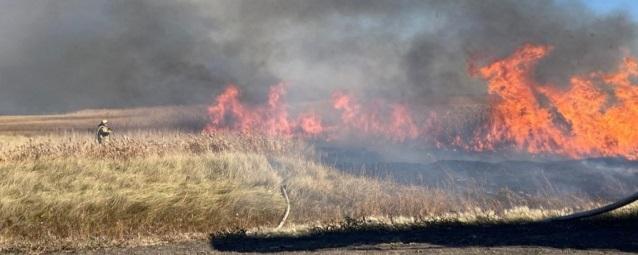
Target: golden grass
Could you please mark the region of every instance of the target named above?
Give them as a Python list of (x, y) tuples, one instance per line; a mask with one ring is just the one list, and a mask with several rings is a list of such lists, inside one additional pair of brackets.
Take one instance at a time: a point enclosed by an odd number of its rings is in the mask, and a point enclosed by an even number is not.
[(92, 135), (80, 134), (54, 135), (4, 140), (0, 162), (0, 249), (46, 250), (74, 247), (126, 244), (131, 240), (170, 240), (182, 236), (190, 238), (218, 231), (277, 225), (286, 205), (279, 192), (280, 185), (287, 185), (292, 205), (290, 223), (326, 222), (337, 221), (345, 217), (359, 217), (367, 215), (427, 215), (440, 213), (447, 207), (444, 192), (422, 188), (401, 186), (385, 181), (348, 176), (314, 162), (311, 158), (312, 149), (298, 141), (233, 135), (197, 135), (168, 132), (149, 132), (145, 133), (128, 133), (112, 139), (112, 143), (107, 146), (95, 145)]
[(103, 237), (122, 239), (137, 235), (167, 235), (181, 233), (205, 233), (212, 230), (230, 228), (243, 228), (256, 225), (266, 225), (277, 220), (283, 204), (276, 190), (279, 180), (275, 174), (264, 167), (265, 159), (260, 155), (237, 153), (218, 153), (220, 154), (193, 157), (185, 156), (152, 157), (143, 159), (133, 159), (122, 162), (117, 160), (87, 160), (78, 158), (5, 163), (0, 168), (0, 218), (3, 226), (2, 233), (6, 239), (14, 238), (18, 241), (53, 241), (66, 238), (82, 241), (85, 237)]
[(78, 133), (52, 134), (34, 137), (16, 136), (12, 139), (0, 141), (0, 161), (20, 161), (40, 159), (53, 159), (71, 157), (75, 157), (99, 159), (126, 159), (136, 157), (161, 156), (179, 153), (192, 154), (199, 154), (226, 151), (239, 151), (260, 153), (266, 155), (304, 155), (313, 149), (298, 140), (270, 138), (249, 135), (203, 134), (197, 134), (162, 131), (149, 131), (145, 132), (128, 132), (115, 134), (107, 146), (102, 146), (96, 143), (94, 134)]
[[(232, 134), (199, 134), (173, 131), (202, 125), (203, 107), (169, 107), (125, 110), (93, 110), (53, 116), (0, 116), (0, 251), (45, 251), (86, 247), (147, 244), (196, 238), (205, 238), (212, 232), (243, 229), (256, 229), (264, 231), (277, 225), (285, 209), (285, 203), (279, 192), (281, 184), (287, 187), (292, 207), (289, 220), (284, 231), (336, 224), (346, 219), (366, 219), (388, 224), (411, 224), (415, 222), (450, 220), (473, 222), (505, 219), (532, 220), (569, 212), (566, 208), (589, 208), (597, 204), (584, 200), (565, 201), (559, 198), (541, 197), (522, 197), (505, 191), (495, 195), (485, 195), (478, 187), (475, 193), (461, 196), (450, 191), (411, 186), (402, 186), (389, 181), (347, 175), (316, 162), (312, 146), (296, 140)], [(97, 145), (92, 131), (101, 118), (111, 119), (116, 132), (107, 146)]]

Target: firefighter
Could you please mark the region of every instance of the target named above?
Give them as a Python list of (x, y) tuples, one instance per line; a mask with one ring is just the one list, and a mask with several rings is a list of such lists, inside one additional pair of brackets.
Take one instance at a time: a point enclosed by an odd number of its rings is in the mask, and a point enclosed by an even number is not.
[(97, 141), (99, 144), (103, 144), (108, 143), (109, 137), (109, 136), (112, 132), (111, 128), (108, 127), (108, 121), (106, 120), (102, 120), (99, 125), (98, 125), (96, 134), (97, 140)]

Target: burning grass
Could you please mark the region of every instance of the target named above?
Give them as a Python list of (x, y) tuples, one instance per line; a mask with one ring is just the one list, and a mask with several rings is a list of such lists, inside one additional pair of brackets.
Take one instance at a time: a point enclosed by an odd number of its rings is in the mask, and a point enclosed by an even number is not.
[(524, 44), (510, 55), (479, 68), (472, 68), (470, 73), (486, 81), (488, 95), (494, 100), (485, 99), (485, 103), (449, 106), (443, 108), (398, 101), (392, 102), (379, 98), (360, 100), (353, 95), (339, 90), (333, 92), (330, 104), (312, 107), (298, 114), (288, 111), (299, 107), (289, 107), (285, 102), (286, 84), (282, 83), (271, 87), (265, 104), (253, 106), (240, 101), (240, 90), (234, 85), (228, 86), (208, 109), (210, 121), (204, 130), (211, 132), (228, 130), (294, 137), (308, 137), (327, 140), (348, 140), (355, 136), (360, 140), (380, 140), (391, 143), (415, 142), (425, 147), (480, 152), (504, 152), (512, 150), (542, 156), (546, 154), (579, 159), (591, 157), (621, 157), (629, 159), (638, 159), (638, 147), (635, 142), (638, 138), (634, 125), (638, 117), (638, 87), (635, 80), (638, 75), (638, 60), (627, 55), (614, 71), (599, 71), (582, 74), (572, 74), (568, 84), (541, 84), (532, 78), (538, 63), (552, 53), (553, 45)]

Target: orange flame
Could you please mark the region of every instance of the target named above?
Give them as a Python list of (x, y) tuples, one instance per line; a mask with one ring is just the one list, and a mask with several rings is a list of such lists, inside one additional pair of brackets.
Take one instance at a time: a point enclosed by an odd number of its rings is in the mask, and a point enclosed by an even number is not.
[(208, 113), (211, 121), (205, 129), (208, 133), (223, 129), (227, 129), (236, 130), (242, 132), (251, 132), (258, 130), (265, 135), (280, 136), (292, 136), (295, 125), (289, 120), (286, 106), (282, 100), (282, 96), (285, 92), (285, 85), (282, 83), (270, 88), (267, 106), (263, 107), (250, 108), (243, 105), (238, 98), (239, 94), (239, 90), (236, 86), (232, 85), (226, 88), (224, 92), (217, 97), (217, 104), (211, 105), (208, 109)]
[[(333, 110), (341, 113), (339, 122), (328, 125), (322, 122), (322, 117), (313, 111), (301, 113), (298, 118), (292, 118), (287, 111), (288, 106), (282, 101), (286, 91), (283, 83), (270, 88), (268, 100), (265, 106), (247, 107), (238, 100), (239, 90), (236, 86), (232, 85), (216, 98), (216, 103), (208, 108), (208, 113), (211, 120), (205, 129), (206, 132), (213, 132), (221, 130), (230, 130), (247, 133), (257, 133), (267, 135), (288, 137), (292, 136), (311, 137), (322, 137), (330, 139), (336, 136), (344, 137), (348, 135), (354, 135), (375, 136), (398, 142), (402, 142), (408, 139), (415, 139), (420, 136), (422, 131), (414, 120), (406, 106), (398, 104), (388, 104), (380, 103), (376, 106), (371, 106), (374, 110), (369, 110), (347, 94), (339, 92), (333, 93)], [(380, 113), (385, 110), (391, 112), (387, 115)]]
[[(341, 112), (341, 124), (340, 129), (349, 129), (354, 132), (360, 132), (365, 135), (371, 135), (383, 137), (396, 142), (403, 142), (408, 139), (415, 139), (419, 137), (423, 131), (418, 128), (409, 110), (406, 106), (399, 104), (388, 104), (379, 102), (374, 106), (364, 107), (350, 96), (343, 92), (335, 92), (333, 95), (333, 108)], [(384, 111), (390, 111), (390, 119), (386, 118), (387, 114), (383, 114)]]
[(306, 113), (299, 118), (299, 125), (303, 133), (310, 134), (308, 135), (316, 136), (322, 134), (325, 130), (318, 115), (313, 113)]
[[(551, 51), (551, 46), (525, 45), (509, 57), (480, 69), (480, 74), (488, 80), (488, 93), (499, 97), (492, 105), (491, 122), (487, 132), (475, 137), (475, 141), (481, 141), (481, 149), (493, 149), (504, 143), (513, 143), (518, 149), (534, 153), (553, 153), (577, 158), (591, 156), (620, 156), (632, 159), (638, 158), (638, 131), (633, 127), (638, 119), (638, 87), (629, 80), (638, 74), (638, 65), (635, 59), (627, 58), (617, 72), (606, 74), (598, 72), (587, 75), (573, 76), (568, 89), (561, 90), (553, 86), (536, 84), (531, 78), (535, 66), (539, 60)], [(541, 105), (540, 97), (544, 97), (549, 101), (547, 105)]]
[[(274, 136), (322, 138), (326, 139), (350, 137), (376, 137), (395, 142), (417, 141), (438, 148), (461, 148), (474, 151), (492, 151), (510, 148), (534, 154), (555, 154), (575, 158), (595, 156), (619, 156), (631, 159), (638, 159), (638, 129), (633, 127), (638, 121), (638, 84), (631, 80), (638, 77), (638, 61), (632, 58), (626, 58), (617, 71), (610, 73), (595, 72), (590, 74), (573, 76), (567, 89), (560, 89), (550, 84), (538, 84), (532, 77), (537, 63), (552, 51), (552, 46), (526, 44), (511, 55), (480, 68), (472, 67), (471, 72), (487, 80), (487, 90), (492, 99), (486, 121), (478, 122), (463, 118), (464, 124), (456, 124), (449, 113), (440, 114), (420, 108), (416, 111), (404, 104), (374, 100), (370, 103), (362, 103), (347, 93), (340, 91), (332, 93), (332, 108), (330, 112), (311, 110), (292, 118), (283, 99), (287, 89), (283, 83), (270, 88), (268, 99), (265, 105), (251, 107), (243, 105), (238, 99), (239, 89), (232, 85), (216, 98), (216, 103), (208, 108), (208, 113), (211, 120), (205, 131), (231, 130), (241, 132), (251, 132)], [(336, 118), (325, 118), (317, 113), (338, 115), (337, 120), (329, 123), (323, 121)], [(459, 131), (448, 130), (450, 126), (458, 127)]]

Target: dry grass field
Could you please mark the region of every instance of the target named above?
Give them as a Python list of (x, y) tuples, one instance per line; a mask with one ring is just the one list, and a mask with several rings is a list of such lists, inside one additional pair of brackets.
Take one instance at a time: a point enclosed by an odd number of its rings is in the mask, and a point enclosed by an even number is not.
[(387, 182), (347, 176), (313, 162), (303, 154), (311, 153), (303, 143), (244, 136), (214, 135), (191, 135), (176, 133), (137, 133), (114, 140), (107, 147), (94, 144), (92, 136), (72, 134), (3, 140), (0, 162), (0, 205), (1, 243), (4, 248), (51, 249), (73, 246), (92, 246), (119, 243), (199, 237), (215, 231), (275, 226), (287, 205), (279, 192), (281, 184), (287, 186), (293, 206), (290, 221), (299, 223), (337, 221), (346, 216), (357, 217), (368, 215), (435, 215), (447, 208), (445, 195), (439, 191), (410, 187), (403, 187)]
[(85, 110), (69, 113), (45, 115), (0, 116), (0, 135), (28, 135), (57, 134), (68, 132), (93, 133), (96, 126), (102, 119), (108, 119), (114, 129), (122, 131), (123, 130), (167, 130), (196, 131), (200, 130), (208, 120), (205, 113), (206, 109), (204, 106), (167, 106), (165, 107), (154, 107), (112, 110), (114, 109), (107, 109)]
[[(549, 197), (537, 198), (536, 208), (504, 206), (513, 204), (512, 197), (481, 196), (480, 191), (466, 196), (453, 195), (445, 190), (402, 185), (386, 180), (352, 176), (321, 164), (316, 160), (314, 148), (303, 141), (234, 134), (202, 134), (194, 131), (206, 120), (191, 111), (204, 111), (200, 108), (175, 107), (108, 111), (88, 111), (56, 116), (0, 116), (0, 251), (25, 251), (34, 252), (116, 246), (133, 246), (207, 238), (210, 233), (243, 230), (266, 234), (278, 224), (286, 208), (286, 203), (280, 192), (281, 186), (286, 186), (292, 210), (283, 232), (306, 232), (321, 226), (332, 226), (348, 219), (365, 219), (382, 224), (410, 224), (454, 220), (464, 222), (515, 220), (533, 220), (567, 213), (576, 208), (587, 208), (597, 205), (591, 201), (573, 204)], [(102, 118), (110, 119), (116, 132), (109, 144), (103, 147), (95, 143), (92, 128)]]

